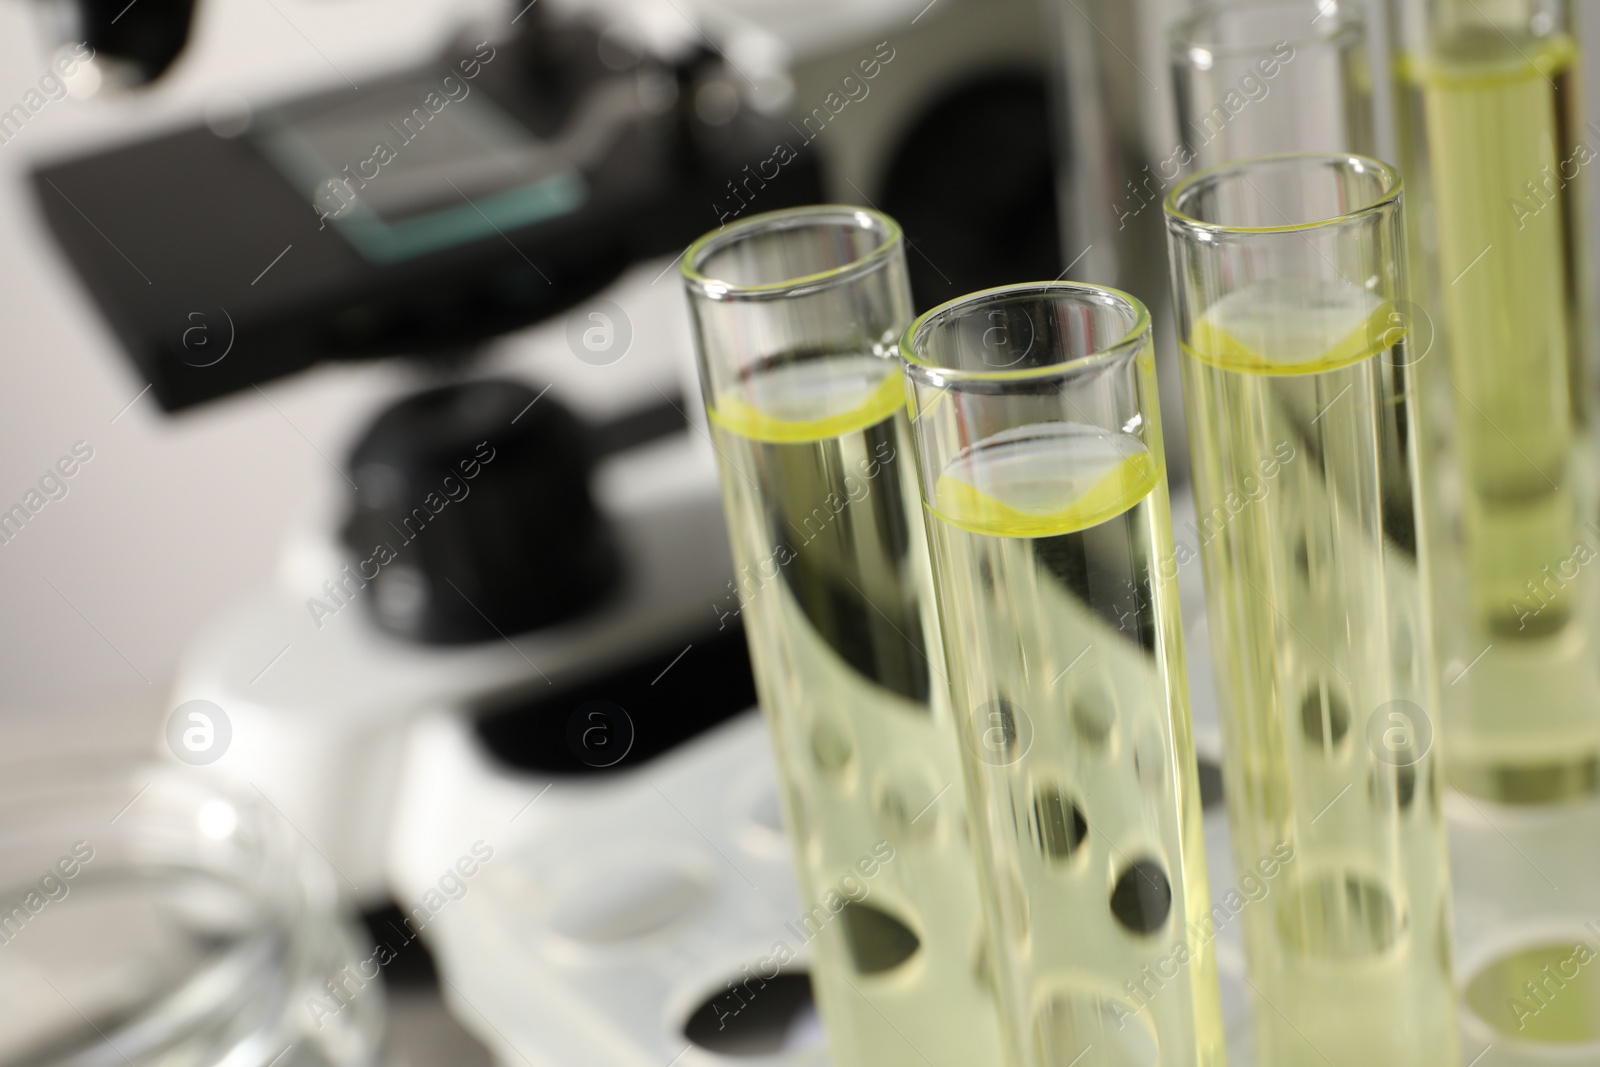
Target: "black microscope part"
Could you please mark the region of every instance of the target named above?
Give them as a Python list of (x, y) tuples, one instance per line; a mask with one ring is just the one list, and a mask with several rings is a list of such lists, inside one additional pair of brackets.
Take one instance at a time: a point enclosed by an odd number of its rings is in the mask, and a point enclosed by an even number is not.
[(374, 586), (365, 600), (377, 625), (393, 634), (427, 644), (455, 644), (496, 640), (575, 617), (605, 602), (623, 580), (625, 569), (610, 528), (590, 496), (589, 479), (595, 456), (586, 427), (557, 400), (511, 380), (489, 379), (443, 386), (407, 397), (382, 412), (354, 448), (348, 466), (356, 483), (343, 536), (360, 578)]
[[(436, 63), (259, 112), (247, 133), (227, 138), (202, 125), (45, 167), (34, 173), (34, 191), (47, 224), (161, 405), (171, 412), (330, 360), (455, 352), (568, 310), (606, 286), (634, 261), (677, 252), (717, 222), (716, 205), (749, 161), (763, 158), (790, 133), (783, 122), (743, 108), (727, 123), (710, 127), (694, 111), (694, 87), (722, 62), (710, 51), (656, 72), (678, 86), (677, 103), (660, 112), (624, 104), (637, 96), (638, 70), (612, 71), (601, 62), (600, 36), (587, 26), (542, 19), (535, 8), (516, 40), (489, 45), (495, 58), (476, 43), (448, 50)], [(467, 227), (461, 240), (386, 262), (363, 253), (266, 154), (270, 130), (405, 84), (442, 83), (448, 75), (505, 120), (500, 127), (530, 151), (549, 148), (578, 131), (590, 132), (591, 158), (575, 163), (577, 195), (558, 211), (524, 224)], [(820, 177), (814, 154), (803, 153), (760, 190), (763, 211), (821, 199)], [(491, 197), (463, 194), (457, 209), (470, 224)], [(594, 104), (601, 99), (624, 102), (609, 111)], [(462, 63), (476, 75), (466, 83)]]
[[(479, 740), (498, 764), (524, 773), (568, 777), (595, 777), (635, 770), (711, 728), (755, 707), (755, 685), (743, 628), (735, 618), (721, 629), (687, 630), (676, 640), (611, 663), (584, 682), (554, 691), (541, 682), (485, 699), (472, 712)], [(584, 729), (603, 729), (602, 741), (619, 747), (614, 755), (607, 754), (605, 745), (585, 744)]]

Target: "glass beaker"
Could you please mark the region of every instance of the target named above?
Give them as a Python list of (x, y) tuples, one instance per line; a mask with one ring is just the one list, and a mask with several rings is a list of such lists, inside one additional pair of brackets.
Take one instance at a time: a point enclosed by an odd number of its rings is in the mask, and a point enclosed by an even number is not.
[(234, 1064), (251, 1067), (370, 1067), (378, 1062), (384, 1019), (383, 962), (339, 898), (333, 873), (264, 798), (231, 791), (170, 766), (87, 757), (8, 767), (0, 775), (0, 985), (6, 1006), (0, 1027), (0, 1063), (37, 1065), (98, 1064)]

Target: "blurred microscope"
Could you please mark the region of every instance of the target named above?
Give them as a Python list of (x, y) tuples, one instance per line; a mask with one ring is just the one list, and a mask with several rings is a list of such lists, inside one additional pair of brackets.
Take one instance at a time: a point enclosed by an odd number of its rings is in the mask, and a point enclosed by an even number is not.
[[(261, 791), (366, 911), (387, 979), (431, 951), (450, 1010), (505, 1064), (821, 1063), (804, 977), (805, 953), (764, 729), (755, 713), (710, 449), (703, 435), (674, 258), (699, 233), (733, 217), (819, 199), (873, 204), (905, 224), (918, 306), (986, 286), (1070, 274), (1152, 296), (1159, 341), (1170, 347), (1160, 213), (1148, 167), (1174, 145), (1164, 28), (1186, 0), (823, 0), (798, 6), (775, 0), (517, 0), (491, 32), (463, 36), (428, 63), (352, 89), (209, 116), (205, 124), (42, 168), (33, 191), (54, 235), (157, 399), (173, 413), (333, 360), (373, 360), (373, 411), (351, 413), (357, 445), (330, 460), (330, 502), (284, 551), (277, 586), (215, 621), (191, 650), (173, 696), (172, 751)], [(1453, 817), (1459, 910), (1478, 940), (1456, 963), (1463, 985), (1507, 923), (1481, 901), (1536, 901), (1540, 884), (1512, 884), (1529, 852), (1570, 884), (1593, 884), (1592, 854), (1534, 825)], [(141, 86), (182, 61), (194, 7), (186, 0), (58, 0), (50, 9), (57, 41), (93, 48), (92, 75), (104, 88)], [(1201, 757), (1219, 750), (1197, 573), (1184, 569), (1188, 651)], [(1192, 516), (1172, 348), (1160, 354), (1176, 524)], [(1234, 1063), (1246, 1062), (1240, 948), (1225, 937), (1218, 944)], [(1222, 820), (1206, 820), (1213, 889), (1231, 884)], [(779, 975), (751, 976), (781, 943), (794, 957)]]
[[(988, 285), (1060, 273), (1045, 41), (1033, 1), (786, 5), (543, 1), (507, 10), (497, 30), (452, 41), (432, 62), (343, 90), (208, 117), (204, 124), (42, 167), (33, 192), (53, 234), (161, 406), (172, 414), (328, 361), (375, 360), (374, 404), (347, 455), (330, 457), (330, 502), (284, 550), (278, 585), (208, 625), (179, 672), (165, 752), (259, 791), (336, 874), (343, 893), (363, 909), (388, 977), (431, 952), (450, 1011), (505, 1064), (824, 1062), (804, 974), (805, 952), (765, 730), (756, 713), (710, 445), (703, 431), (674, 259), (699, 233), (738, 216), (822, 199), (874, 203), (906, 223), (920, 305)], [(49, 8), (59, 41), (88, 44), (102, 86), (135, 90), (182, 61), (194, 9), (190, 0), (74, 1)], [(780, 941), (795, 957), (748, 1005), (732, 991)]]

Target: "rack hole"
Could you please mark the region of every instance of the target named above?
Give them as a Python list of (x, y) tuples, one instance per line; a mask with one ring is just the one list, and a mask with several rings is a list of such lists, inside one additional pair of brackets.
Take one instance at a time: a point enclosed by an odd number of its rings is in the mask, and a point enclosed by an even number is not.
[(695, 1045), (713, 1053), (734, 1057), (759, 1057), (823, 1046), (823, 1034), (815, 1009), (808, 972), (802, 970), (782, 972), (772, 978), (735, 976), (712, 994), (695, 1009), (683, 1027), (684, 1037)]

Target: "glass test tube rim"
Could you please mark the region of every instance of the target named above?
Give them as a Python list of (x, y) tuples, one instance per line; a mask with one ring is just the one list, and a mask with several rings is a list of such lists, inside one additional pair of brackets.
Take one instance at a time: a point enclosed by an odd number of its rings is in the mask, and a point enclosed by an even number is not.
[[(1187, 56), (1199, 70), (1209, 69), (1212, 56), (1233, 59), (1260, 55), (1264, 47), (1280, 43), (1251, 37), (1248, 43), (1225, 44), (1207, 39), (1201, 27), (1214, 26), (1222, 19), (1267, 11), (1305, 14), (1305, 5), (1294, 0), (1247, 0), (1241, 3), (1216, 3), (1199, 6), (1168, 24), (1166, 35), (1170, 49), (1175, 53)], [(1295, 49), (1347, 44), (1366, 31), (1366, 15), (1358, 8), (1336, 5), (1311, 21), (1312, 27), (1326, 19), (1328, 27), (1298, 36), (1283, 38), (1283, 42)], [(1204, 53), (1205, 61), (1201, 62), (1195, 52)]]
[[(940, 388), (960, 382), (1014, 382), (1061, 376), (1074, 376), (1136, 354), (1147, 341), (1152, 326), (1148, 307), (1136, 296), (1118, 288), (1092, 283), (1055, 280), (1051, 281), (1016, 283), (980, 290), (951, 299), (919, 315), (902, 334), (899, 345), (901, 358), (907, 373), (916, 383)], [(1119, 340), (1092, 351), (1068, 355), (1065, 359), (1031, 367), (979, 370), (948, 366), (931, 359), (916, 346), (928, 332), (961, 314), (986, 305), (1027, 303), (1031, 300), (1058, 300), (1063, 297), (1073, 297), (1127, 314), (1132, 326)]]
[[(1302, 233), (1361, 224), (1396, 205), (1403, 196), (1403, 181), (1397, 168), (1373, 157), (1353, 153), (1331, 152), (1291, 152), (1265, 154), (1222, 163), (1197, 172), (1178, 183), (1164, 199), (1163, 208), (1169, 229), (1178, 236), (1190, 236), (1199, 243), (1210, 243), (1221, 236)], [(1258, 173), (1264, 166), (1315, 165), (1357, 174), (1372, 172), (1380, 177), (1382, 185), (1374, 197), (1340, 214), (1273, 226), (1249, 226), (1208, 221), (1190, 214), (1183, 203), (1205, 188), (1213, 187), (1241, 172)]]
[[(770, 301), (810, 295), (857, 281), (867, 274), (888, 266), (903, 243), (902, 228), (892, 217), (873, 209), (841, 204), (817, 204), (763, 212), (702, 235), (688, 247), (681, 258), (680, 275), (698, 296), (714, 301)], [(837, 265), (805, 275), (754, 284), (741, 284), (703, 274), (702, 265), (714, 254), (755, 235), (826, 225), (849, 226), (879, 235), (876, 246)]]

